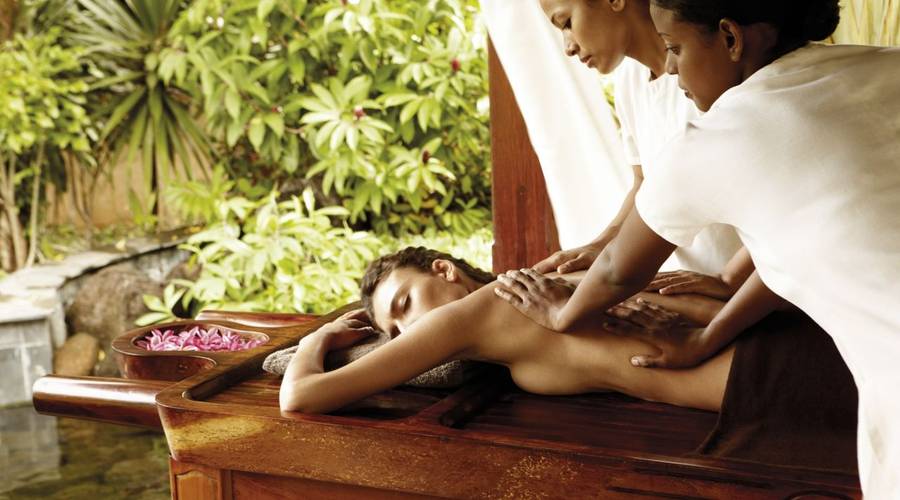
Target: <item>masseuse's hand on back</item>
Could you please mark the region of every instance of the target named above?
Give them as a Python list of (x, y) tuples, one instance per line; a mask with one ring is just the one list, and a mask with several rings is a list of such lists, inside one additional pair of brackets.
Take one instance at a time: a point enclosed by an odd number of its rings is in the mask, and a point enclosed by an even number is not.
[(606, 311), (611, 320), (603, 326), (612, 332), (639, 338), (653, 345), (659, 350), (655, 353), (636, 353), (630, 360), (635, 367), (656, 368), (687, 368), (696, 366), (716, 353), (720, 347), (707, 342), (705, 336), (706, 329), (701, 325), (692, 324), (679, 314), (644, 299), (628, 300)]
[(643, 173), (641, 165), (632, 165), (634, 178), (632, 188), (626, 196), (619, 211), (603, 232), (591, 242), (583, 246), (571, 249), (558, 251), (549, 257), (537, 263), (532, 268), (539, 273), (545, 274), (556, 271), (562, 274), (570, 273), (588, 269), (606, 247), (617, 235), (626, 218), (634, 208), (635, 197), (643, 181)]
[(535, 271), (542, 274), (554, 272), (555, 271), (564, 274), (578, 271), (588, 269), (600, 254), (605, 247), (609, 240), (602, 239), (598, 239), (586, 245), (572, 249), (556, 251), (553, 255), (532, 266)]
[(689, 271), (664, 272), (658, 274), (652, 282), (647, 286), (646, 291), (655, 291), (662, 295), (695, 294), (728, 301), (755, 271), (755, 267), (749, 252), (746, 248), (741, 248), (730, 260), (719, 276), (711, 276)]
[(575, 285), (569, 283), (561, 278), (550, 278), (532, 269), (522, 269), (517, 271), (513, 270), (499, 275), (496, 280), (502, 285), (495, 288), (495, 294), (513, 306), (523, 314), (544, 327), (556, 331), (561, 331), (559, 320), (560, 312), (575, 291)]
[(726, 301), (733, 296), (736, 290), (720, 278), (695, 272), (681, 270), (683, 271), (665, 272), (659, 273), (645, 290), (648, 291), (657, 292), (662, 295), (695, 294)]

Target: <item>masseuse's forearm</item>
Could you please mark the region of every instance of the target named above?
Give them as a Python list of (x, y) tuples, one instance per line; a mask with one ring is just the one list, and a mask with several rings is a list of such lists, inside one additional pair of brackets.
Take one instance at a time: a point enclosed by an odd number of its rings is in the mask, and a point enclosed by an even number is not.
[(676, 247), (652, 231), (641, 218), (637, 210), (633, 208), (627, 217), (620, 232), (593, 263), (571, 297), (560, 311), (556, 320), (557, 330), (565, 331), (584, 317), (604, 314), (607, 309), (643, 290), (651, 281), (661, 266)]
[(753, 272), (741, 287), (716, 316), (704, 331), (704, 344), (710, 347), (711, 351), (716, 352), (736, 338), (739, 334), (764, 318), (772, 312), (782, 307), (785, 301), (765, 286), (757, 272)]
[(749, 252), (745, 247), (741, 247), (726, 265), (720, 277), (727, 286), (733, 290), (738, 290), (747, 280), (756, 269)]
[(643, 181), (642, 167), (639, 165), (633, 165), (633, 186), (624, 199), (619, 211), (601, 235), (592, 242), (594, 243), (601, 242), (605, 243), (612, 239), (618, 233), (627, 217), (634, 208), (636, 195)]
[(605, 313), (607, 309), (623, 301), (641, 291), (650, 281), (650, 276), (643, 280), (639, 278), (625, 281), (617, 274), (609, 251), (604, 251), (594, 262), (570, 298), (561, 311), (558, 323), (561, 331), (565, 331), (584, 318)]

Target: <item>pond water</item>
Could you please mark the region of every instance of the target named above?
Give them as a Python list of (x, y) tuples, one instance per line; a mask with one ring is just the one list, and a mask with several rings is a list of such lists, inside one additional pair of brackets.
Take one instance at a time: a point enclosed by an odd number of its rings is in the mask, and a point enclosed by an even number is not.
[(114, 499), (159, 500), (170, 498), (168, 475), (168, 452), (163, 434), (138, 428), (38, 415), (31, 406), (11, 408), (0, 408), (0, 499)]

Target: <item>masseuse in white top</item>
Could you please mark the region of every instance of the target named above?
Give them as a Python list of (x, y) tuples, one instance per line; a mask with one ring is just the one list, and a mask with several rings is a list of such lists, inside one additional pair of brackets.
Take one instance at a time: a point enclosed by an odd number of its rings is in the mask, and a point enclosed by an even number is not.
[[(541, 0), (541, 5), (551, 22), (564, 33), (567, 56), (578, 56), (585, 64), (603, 73), (615, 72), (615, 106), (620, 122), (626, 157), (635, 172), (633, 186), (617, 216), (595, 240), (585, 246), (558, 252), (534, 266), (538, 272), (570, 272), (588, 268), (593, 260), (615, 236), (625, 218), (634, 206), (634, 198), (643, 180), (657, 175), (654, 159), (669, 141), (684, 130), (690, 120), (700, 116), (699, 110), (678, 86), (677, 78), (664, 72), (665, 48), (651, 21), (649, 0)], [(752, 271), (752, 264), (745, 253), (727, 267), (742, 245), (734, 229), (725, 225), (715, 225), (703, 230), (691, 244), (677, 249), (670, 266), (702, 274), (684, 273), (664, 273), (652, 289), (662, 289), (663, 293), (680, 291), (706, 293), (726, 300)]]
[[(689, 342), (678, 346), (682, 351), (720, 346), (769, 311), (776, 299), (761, 283), (805, 311), (833, 337), (859, 388), (858, 460), (863, 491), (871, 499), (900, 497), (900, 202), (900, 48), (807, 45), (809, 41), (827, 38), (838, 24), (838, 0), (654, 0), (650, 13), (670, 53), (666, 67), (705, 113), (661, 155), (658, 178), (648, 178), (616, 239), (600, 255), (574, 293), (529, 270), (500, 278), (507, 288), (498, 294), (534, 320), (562, 332), (584, 315), (597, 314), (641, 289), (678, 244), (688, 243), (709, 223), (728, 223), (737, 228), (758, 268), (707, 329), (686, 331)], [(672, 347), (657, 339), (663, 350)]]

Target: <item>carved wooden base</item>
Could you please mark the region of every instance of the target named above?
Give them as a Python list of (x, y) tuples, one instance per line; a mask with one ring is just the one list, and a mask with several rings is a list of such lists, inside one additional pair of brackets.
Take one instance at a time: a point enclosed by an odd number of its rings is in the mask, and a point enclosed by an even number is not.
[(206, 466), (180, 462), (170, 458), (170, 481), (173, 500), (264, 500), (287, 499), (321, 500), (348, 499), (370, 499), (375, 500), (390, 499), (437, 498), (398, 492), (304, 479), (218, 469)]

